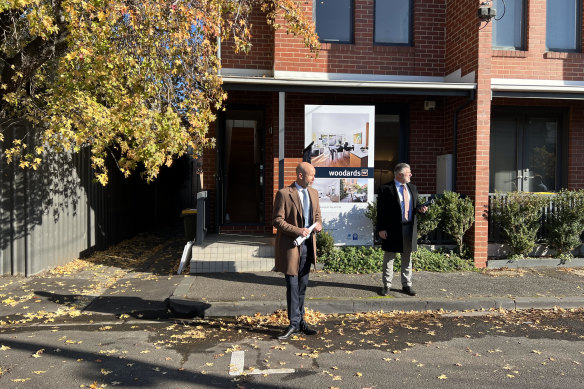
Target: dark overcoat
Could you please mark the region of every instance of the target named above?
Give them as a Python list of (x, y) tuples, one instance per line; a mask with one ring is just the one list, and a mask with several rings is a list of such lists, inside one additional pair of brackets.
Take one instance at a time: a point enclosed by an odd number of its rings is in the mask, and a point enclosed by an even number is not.
[[(277, 192), (274, 203), (273, 216), (273, 225), (277, 230), (275, 245), (275, 270), (288, 275), (298, 275), (300, 254), (300, 247), (294, 247), (294, 240), (302, 234), (302, 229), (304, 225), (302, 206), (296, 186), (294, 183), (288, 187), (282, 189)], [(312, 223), (319, 222), (322, 226), (322, 219), (317, 190), (308, 187), (309, 196), (311, 201)], [(312, 259), (314, 265), (316, 262), (316, 239), (313, 234), (312, 245), (313, 252)]]
[[(387, 231), (387, 239), (382, 240), (382, 249), (385, 251), (403, 253), (402, 215), (401, 206), (399, 195), (394, 181), (382, 186), (379, 191), (377, 201), (377, 215), (376, 234), (380, 231)], [(417, 209), (419, 205), (418, 200), (418, 193), (415, 185), (408, 183), (407, 186), (411, 195), (413, 208), (412, 215), (413, 228), (412, 241), (412, 251), (417, 250)]]

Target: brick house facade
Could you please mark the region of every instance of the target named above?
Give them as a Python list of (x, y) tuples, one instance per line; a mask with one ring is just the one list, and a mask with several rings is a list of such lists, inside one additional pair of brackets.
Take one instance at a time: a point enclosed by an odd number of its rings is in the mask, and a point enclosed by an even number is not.
[[(453, 160), (451, 189), (471, 197), (475, 205), (475, 224), (465, 237), (473, 251), (476, 267), (485, 267), (488, 257), (488, 222), (484, 215), (491, 191), (496, 190), (576, 189), (584, 187), (584, 105), (584, 61), (581, 17), (576, 18), (576, 50), (547, 49), (552, 39), (568, 39), (569, 35), (548, 38), (546, 27), (556, 15), (546, 18), (547, 0), (522, 0), (501, 19), (510, 25), (517, 19), (523, 28), (517, 29), (522, 47), (502, 48), (494, 33), (495, 28), (503, 29), (501, 21), (481, 22), (478, 17), (479, 2), (475, 0), (403, 0), (409, 8), (409, 27), (405, 44), (377, 44), (376, 13), (379, 0), (347, 0), (339, 3), (349, 5), (350, 41), (346, 43), (324, 42), (317, 58), (311, 58), (300, 40), (286, 33), (285, 27), (273, 32), (260, 13), (253, 16), (253, 47), (248, 55), (234, 54), (230, 42), (221, 42), (222, 73), (228, 96), (225, 111), (219, 113), (215, 128), (210, 129), (209, 136), (217, 138), (217, 148), (203, 155), (204, 188), (208, 191), (212, 230), (269, 234), (273, 232), (271, 223), (274, 192), (295, 180), (294, 168), (301, 159), (304, 146), (304, 105), (375, 105), (376, 119), (395, 121), (395, 156), (390, 163), (407, 162), (412, 166), (413, 180), (420, 193), (437, 193), (437, 158), (449, 154)], [(303, 2), (304, 11), (315, 18), (318, 31), (321, 20), (315, 2)], [(530, 146), (546, 157), (542, 163), (529, 152)], [(435, 101), (435, 110), (425, 110), (425, 101)], [(579, 15), (583, 12), (579, 0), (574, 2)], [(386, 143), (376, 137), (376, 150)]]

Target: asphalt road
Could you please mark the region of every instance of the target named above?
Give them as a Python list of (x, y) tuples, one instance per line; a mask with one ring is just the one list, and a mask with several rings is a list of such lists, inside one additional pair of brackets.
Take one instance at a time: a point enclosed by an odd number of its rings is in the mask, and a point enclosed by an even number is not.
[(462, 314), (420, 313), (370, 313), (358, 315), (313, 315), (319, 334), (312, 337), (300, 336), (284, 343), (273, 338), (282, 329), (282, 316), (244, 318), (227, 320), (168, 317), (156, 318), (138, 318), (125, 315), (83, 315), (72, 318), (57, 317), (54, 322), (37, 321), (3, 327), (0, 331), (0, 388), (97, 388), (101, 387), (212, 388), (370, 388), (436, 387), (459, 388), (483, 387), (544, 388), (579, 388), (584, 380), (584, 310), (534, 311), (469, 312)]

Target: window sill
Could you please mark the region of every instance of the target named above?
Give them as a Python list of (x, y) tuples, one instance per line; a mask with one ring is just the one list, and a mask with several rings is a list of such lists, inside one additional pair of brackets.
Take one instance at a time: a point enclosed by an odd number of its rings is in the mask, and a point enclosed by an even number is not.
[(497, 50), (492, 50), (492, 57), (506, 57), (521, 58), (525, 58), (528, 56), (528, 52), (524, 50), (499, 50), (495, 49)]
[(584, 57), (583, 53), (571, 52), (562, 52), (548, 51), (544, 53), (543, 57), (547, 59), (580, 59), (584, 58)]

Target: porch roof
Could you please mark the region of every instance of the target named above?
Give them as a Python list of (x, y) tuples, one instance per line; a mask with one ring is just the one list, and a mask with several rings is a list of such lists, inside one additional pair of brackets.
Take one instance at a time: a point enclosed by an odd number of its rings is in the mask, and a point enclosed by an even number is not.
[(231, 69), (222, 69), (223, 85), (226, 90), (316, 93), (372, 94), (413, 95), (453, 96), (470, 96), (476, 88), (476, 83), (462, 80), (451, 81), (448, 77), (385, 76), (373, 75), (319, 73), (311, 72), (271, 72), (267, 71), (262, 74), (256, 71), (247, 73), (235, 72)]
[(550, 80), (518, 79), (512, 79), (492, 78), (491, 85), (492, 97), (511, 98), (548, 99), (580, 100), (584, 100), (584, 81)]

